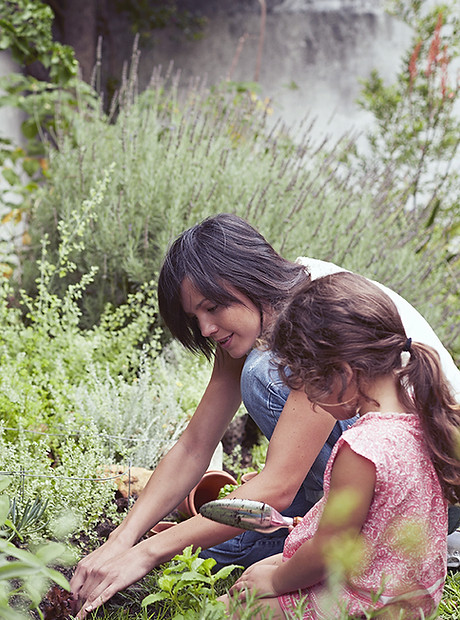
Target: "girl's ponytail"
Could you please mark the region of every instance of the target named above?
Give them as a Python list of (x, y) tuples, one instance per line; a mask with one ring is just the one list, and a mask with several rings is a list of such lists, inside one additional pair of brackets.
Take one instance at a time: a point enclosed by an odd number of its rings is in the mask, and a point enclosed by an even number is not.
[(456, 403), (449, 386), (442, 372), (438, 354), (433, 348), (418, 342), (411, 342), (407, 348), (410, 356), (407, 362), (398, 372), (400, 380), (400, 398), (407, 406), (416, 410), (419, 415), (427, 444), (445, 496), (450, 503), (455, 504), (460, 502), (460, 405)]
[(429, 451), (446, 499), (454, 504), (460, 503), (460, 407), (455, 400), (442, 370), (438, 354), (432, 347), (409, 339), (398, 310), (388, 295), (372, 282), (355, 274), (341, 272), (322, 277), (305, 284), (293, 292), (292, 297), (278, 316), (268, 344), (276, 357), (282, 379), (293, 389), (308, 389), (307, 394), (312, 402), (318, 402), (333, 391), (339, 379), (343, 387), (340, 399), (350, 380), (345, 368), (347, 364), (354, 373), (358, 394), (370, 403), (380, 404), (366, 395), (366, 385), (374, 379), (395, 373), (399, 378), (399, 398), (406, 411), (419, 415)]

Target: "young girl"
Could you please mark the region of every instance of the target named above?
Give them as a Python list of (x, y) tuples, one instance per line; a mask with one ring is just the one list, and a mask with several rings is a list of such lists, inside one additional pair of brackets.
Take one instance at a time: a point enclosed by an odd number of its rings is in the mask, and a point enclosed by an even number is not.
[[(257, 348), (257, 342), (264, 329), (276, 319), (278, 311), (296, 285), (340, 268), (331, 264), (304, 258), (302, 264), (290, 262), (281, 257), (255, 229), (242, 219), (232, 215), (223, 214), (207, 219), (181, 234), (168, 251), (160, 274), (158, 290), (161, 313), (173, 336), (191, 351), (201, 351), (214, 360), (211, 379), (198, 407), (181, 438), (160, 463), (143, 492), (123, 522), (110, 536), (107, 542), (80, 562), (71, 583), (74, 596), (82, 607), (79, 618), (143, 576), (154, 567), (168, 560), (190, 544), (208, 550), (202, 553), (214, 556), (220, 565), (235, 563), (249, 566), (254, 562), (282, 551), (287, 531), (281, 530), (271, 535), (248, 532), (235, 536), (240, 531), (197, 516), (153, 537), (138, 542), (141, 536), (178, 505), (198, 482), (208, 466), (215, 449), (240, 405), (241, 399), (252, 418), (270, 441), (265, 467), (257, 476), (234, 492), (233, 496), (265, 501), (290, 516), (306, 513), (322, 495), (324, 469), (333, 446), (342, 433), (354, 420), (354, 412), (350, 409), (349, 421), (337, 421), (324, 410), (313, 411), (304, 390), (292, 390), (281, 381), (271, 363), (271, 353)], [(414, 338), (437, 348), (451, 382), (460, 395), (460, 374), (450, 356), (428, 324), (412, 306), (393, 292), (385, 289), (394, 299), (405, 325), (409, 326)]]
[[(315, 409), (325, 409), (337, 420), (347, 419), (351, 412), (359, 412), (359, 420), (340, 437), (333, 450), (325, 472), (324, 496), (292, 531), (286, 541), (283, 554), (258, 563), (249, 568), (235, 584), (232, 593), (244, 598), (247, 587), (263, 595), (263, 601), (275, 614), (275, 618), (294, 617), (294, 609), (302, 598), (305, 606), (304, 619), (338, 618), (342, 609), (359, 616), (365, 609), (386, 607), (386, 618), (419, 618), (434, 611), (440, 600), (446, 573), (447, 504), (460, 502), (460, 407), (455, 401), (441, 369), (438, 356), (432, 348), (411, 339), (404, 327), (396, 307), (388, 296), (365, 278), (349, 273), (337, 273), (301, 286), (276, 321), (270, 341), (283, 380), (293, 390), (303, 389)], [(328, 589), (328, 560), (331, 548), (342, 546), (351, 540), (359, 541), (361, 552), (359, 563), (348, 568), (334, 601)]]

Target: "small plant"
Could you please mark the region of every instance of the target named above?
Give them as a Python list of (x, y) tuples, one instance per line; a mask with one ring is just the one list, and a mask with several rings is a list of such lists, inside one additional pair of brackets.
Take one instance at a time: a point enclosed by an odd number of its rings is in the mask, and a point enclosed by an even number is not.
[(443, 620), (460, 620), (460, 572), (455, 571), (450, 573), (449, 571), (443, 593), (443, 597), (440, 604), (438, 612), (438, 617)]
[(157, 583), (160, 591), (146, 597), (141, 604), (145, 607), (160, 602), (169, 610), (171, 618), (197, 618), (193, 614), (199, 611), (204, 601), (206, 602), (206, 608), (216, 608), (216, 613), (226, 610), (223, 603), (217, 600), (218, 594), (216, 588), (217, 583), (227, 579), (237, 566), (233, 565), (226, 566), (215, 573), (211, 572), (217, 561), (211, 558), (205, 559), (199, 558), (200, 547), (194, 553), (190, 545), (180, 555), (176, 555), (171, 562), (164, 570)]
[(34, 534), (43, 531), (46, 526), (46, 522), (45, 513), (48, 502), (47, 500), (43, 501), (37, 496), (34, 500), (28, 499), (25, 503), (15, 498), (11, 499), (10, 506), (9, 518), (13, 528), (13, 537), (9, 540), (19, 539), (20, 542), (24, 541), (24, 536)]
[(65, 549), (64, 545), (53, 542), (42, 545), (33, 553), (26, 550), (17, 548), (7, 537), (14, 525), (9, 516), (11, 512), (10, 505), (10, 498), (3, 492), (10, 483), (4, 479), (0, 481), (0, 543), (0, 617), (4, 620), (22, 620), (28, 618), (27, 609), (34, 609), (42, 617), (38, 607), (44, 593), (50, 582), (54, 582), (64, 589), (69, 591), (69, 584), (62, 574), (48, 565), (57, 561), (64, 553)]

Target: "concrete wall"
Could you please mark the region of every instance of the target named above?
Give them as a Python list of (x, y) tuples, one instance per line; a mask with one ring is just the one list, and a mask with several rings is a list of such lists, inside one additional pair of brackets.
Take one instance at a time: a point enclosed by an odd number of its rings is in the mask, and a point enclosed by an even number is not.
[[(237, 81), (258, 81), (261, 86), (261, 98), (270, 97), (274, 118), (280, 117), (290, 126), (308, 115), (317, 118), (317, 131), (339, 134), (354, 127), (364, 127), (369, 120), (356, 104), (360, 88), (358, 79), (367, 77), (373, 68), (377, 68), (386, 79), (391, 80), (396, 74), (402, 53), (407, 47), (410, 35), (409, 29), (384, 12), (384, 0), (266, 0), (267, 11), (264, 42), (259, 75), (257, 71), (261, 23), (261, 0), (178, 0), (181, 7), (199, 12), (208, 20), (200, 41), (187, 40), (175, 29), (153, 32), (150, 44), (142, 49), (139, 74), (141, 89), (149, 82), (154, 67), (161, 65), (165, 70), (173, 59), (175, 68), (182, 71), (181, 83), (185, 86), (191, 78), (200, 78), (208, 84), (214, 84), (228, 78)], [(126, 19), (121, 17), (110, 24), (110, 36), (104, 45), (103, 64), (112, 74), (121, 75), (123, 64), (130, 56), (134, 36)], [(20, 139), (19, 125), (22, 119), (18, 112), (2, 108), (0, 112), (0, 134)], [(7, 52), (0, 52), (0, 75), (14, 70), (15, 66)]]
[[(12, 139), (16, 143), (22, 143), (22, 137), (20, 127), (23, 120), (23, 114), (17, 109), (10, 107), (2, 107), (0, 110), (0, 137)], [(0, 51), (0, 76), (4, 76), (13, 72), (18, 71), (18, 66), (12, 59), (9, 51)]]
[[(259, 79), (263, 96), (271, 99), (275, 117), (280, 116), (289, 126), (309, 115), (316, 117), (318, 131), (339, 134), (352, 128), (365, 126), (369, 120), (355, 103), (360, 90), (359, 79), (368, 77), (373, 68), (377, 68), (385, 79), (392, 81), (400, 64), (400, 59), (410, 40), (410, 29), (384, 12), (382, 0), (267, 0), (267, 10), (264, 42)], [(258, 0), (189, 0), (188, 4), (200, 10), (208, 20), (200, 41), (187, 41), (172, 30), (156, 32), (150, 49), (142, 50), (140, 69), (141, 87), (148, 82), (153, 66), (160, 65), (167, 67), (172, 59), (176, 68), (181, 70), (183, 84), (193, 77), (205, 78), (210, 85), (228, 78), (238, 81), (251, 81), (256, 77), (258, 49), (261, 23), (261, 6)], [(126, 30), (116, 32), (116, 40), (121, 42), (126, 36)]]

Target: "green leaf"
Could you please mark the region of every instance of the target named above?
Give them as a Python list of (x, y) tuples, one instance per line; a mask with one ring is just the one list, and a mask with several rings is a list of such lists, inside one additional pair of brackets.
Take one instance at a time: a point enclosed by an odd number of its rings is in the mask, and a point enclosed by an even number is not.
[(209, 576), (203, 574), (198, 572), (199, 571), (191, 570), (193, 571), (188, 571), (183, 573), (181, 576), (181, 581), (193, 581), (205, 583), (210, 584), (212, 580)]
[(9, 497), (5, 495), (1, 495), (0, 498), (0, 525), (4, 525), (7, 519), (9, 513), (10, 507), (10, 502)]
[(37, 159), (32, 158), (28, 158), (23, 160), (22, 165), (25, 172), (31, 177), (40, 170), (40, 165)]
[(8, 580), (12, 579), (25, 577), (36, 573), (40, 570), (37, 566), (33, 566), (26, 562), (18, 561), (9, 561), (7, 565), (0, 566), (0, 579)]
[(10, 168), (5, 168), (2, 170), (2, 174), (5, 180), (12, 186), (16, 185), (20, 183), (20, 177), (15, 171)]
[(32, 139), (36, 137), (38, 133), (38, 129), (37, 124), (34, 119), (28, 119), (22, 123), (21, 127), (23, 135), (28, 139)]
[(65, 549), (64, 545), (55, 542), (51, 542), (41, 547), (35, 552), (35, 556), (44, 564), (48, 564), (53, 562), (64, 553)]
[(225, 579), (232, 573), (234, 569), (240, 568), (244, 568), (243, 567), (236, 565), (229, 565), (222, 568), (216, 573), (213, 575), (214, 581), (216, 581), (220, 579)]
[(167, 599), (169, 599), (169, 594), (168, 594), (164, 592), (158, 592), (160, 593), (156, 593), (149, 595), (142, 600), (142, 607), (146, 607), (148, 605)]
[(9, 543), (7, 549), (7, 553), (12, 556), (16, 558), (22, 562), (37, 569), (41, 569), (42, 565), (40, 561), (31, 553), (25, 550), (17, 548), (13, 544)]
[(50, 568), (46, 568), (43, 572), (46, 577), (47, 577), (56, 583), (61, 587), (67, 591), (70, 591), (70, 585), (67, 579), (58, 571), (54, 569)]
[(177, 580), (177, 577), (166, 575), (164, 574), (158, 578), (158, 586), (163, 590), (170, 592), (174, 586)]

